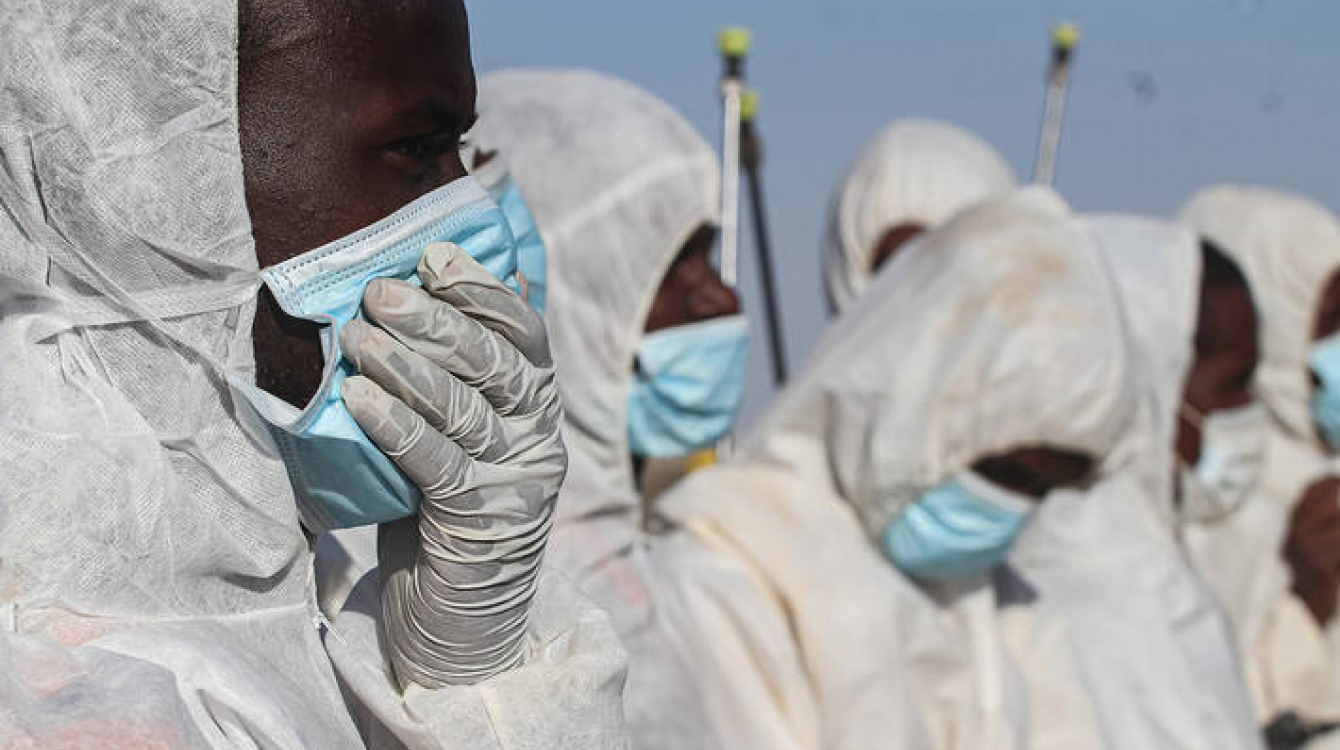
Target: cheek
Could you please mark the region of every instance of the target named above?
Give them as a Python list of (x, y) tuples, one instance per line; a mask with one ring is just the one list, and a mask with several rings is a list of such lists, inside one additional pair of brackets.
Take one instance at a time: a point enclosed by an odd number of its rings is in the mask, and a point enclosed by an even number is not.
[(411, 182), (384, 163), (385, 159), (358, 144), (333, 139), (311, 144), (290, 174), (290, 206), (294, 208), (290, 230), (302, 235), (304, 250), (322, 245), (354, 232), (385, 217), (421, 194)]
[(425, 192), (404, 170), (396, 169), (378, 149), (371, 148), (346, 132), (333, 128), (317, 134), (307, 134), (301, 138), (272, 137), (245, 150), (244, 157), (248, 206), (261, 267), (273, 265), (342, 237), (378, 221)]
[(1221, 364), (1211, 360), (1201, 359), (1196, 361), (1188, 376), (1182, 399), (1202, 413), (1206, 413), (1227, 406), (1224, 393), (1227, 386), (1227, 379), (1223, 376)]

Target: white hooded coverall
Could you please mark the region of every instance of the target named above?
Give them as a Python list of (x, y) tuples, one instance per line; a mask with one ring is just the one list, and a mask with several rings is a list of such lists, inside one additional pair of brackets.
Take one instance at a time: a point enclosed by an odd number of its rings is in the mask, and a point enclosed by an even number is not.
[(990, 145), (972, 133), (946, 122), (906, 117), (891, 124), (868, 144), (848, 173), (833, 200), (824, 269), (829, 303), (838, 313), (848, 308), (871, 283), (877, 246), (886, 231), (907, 223), (933, 228), (964, 208), (1013, 187), (1016, 179), (1007, 163)]
[[(0, 378), (0, 707), (0, 747), (337, 750), (363, 747), (318, 634), (309, 552), (283, 465), (272, 447), (247, 436), (236, 418), (226, 379), (255, 377), (251, 332), (260, 280), (244, 194), (236, 108), (238, 8), (233, 1), (137, 0), (130, 2), (4, 3), (0, 14)], [(552, 580), (540, 585), (524, 667), (474, 686), (400, 694), (380, 653), (374, 618), (356, 613), (339, 621), (342, 679), (410, 747), (492, 748), (609, 747), (623, 744), (618, 699), (624, 661), (605, 617)]]

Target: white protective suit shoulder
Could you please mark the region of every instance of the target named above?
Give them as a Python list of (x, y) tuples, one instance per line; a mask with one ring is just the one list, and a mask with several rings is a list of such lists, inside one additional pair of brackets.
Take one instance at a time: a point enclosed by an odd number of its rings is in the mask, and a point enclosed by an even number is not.
[(653, 548), (656, 566), (674, 585), (666, 597), (680, 648), (697, 656), (701, 687), (724, 745), (734, 748), (1015, 748), (1027, 746), (1027, 696), (999, 637), (993, 592), (986, 579), (965, 583), (958, 592), (928, 592), (895, 570), (872, 541), (911, 501), (979, 459), (1025, 446), (1053, 445), (1105, 456), (1125, 428), (1130, 405), (1121, 321), (1101, 264), (1059, 197), (1036, 187), (999, 197), (965, 211), (897, 256), (850, 313), (829, 333), (809, 367), (785, 392), (776, 408), (730, 463), (697, 473), (663, 499), (664, 511), (681, 531)]
[(871, 282), (877, 244), (885, 232), (904, 223), (916, 223), (931, 229), (964, 208), (1014, 186), (1015, 178), (1006, 161), (983, 139), (950, 123), (911, 118), (892, 123), (868, 145), (844, 179), (833, 203), (825, 265), (826, 286), (831, 306), (839, 312), (849, 307)]
[[(140, 0), (129, 3), (8, 4), (0, 27), (0, 318), (0, 477), (0, 747), (347, 749), (363, 747), (314, 624), (311, 558), (284, 467), (272, 449), (248, 438), (235, 416), (226, 380), (254, 375), (251, 328), (260, 281), (244, 195), (235, 100), (237, 5), (227, 1)], [(482, 685), (449, 693), (456, 726), (444, 726), (436, 742), (449, 747), (610, 747), (618, 737), (618, 652), (607, 624), (560, 589), (539, 594), (529, 664)], [(376, 694), (377, 683), (350, 671), (344, 676), (359, 695)], [(575, 707), (604, 722), (573, 727)], [(440, 699), (413, 703), (446, 711)], [(399, 692), (380, 698), (398, 705)]]
[(1109, 266), (1129, 321), (1133, 378), (1137, 388), (1132, 428), (1108, 457), (1096, 480), (1084, 490), (1051, 495), (1011, 552), (1010, 567), (1027, 594), (1002, 612), (1002, 627), (1010, 649), (1026, 675), (1032, 711), (1031, 748), (1149, 748), (1256, 748), (1260, 744), (1229, 624), (1209, 587), (1186, 563), (1175, 534), (1173, 499), (1175, 417), (1192, 351), (1199, 296), (1200, 259), (1193, 234), (1169, 222), (1128, 216), (1102, 216), (1085, 219), (1084, 226)]
[(1305, 198), (1266, 188), (1222, 186), (1201, 191), (1184, 210), (1184, 220), (1236, 261), (1249, 281), (1261, 324), (1262, 359), (1254, 387), (1271, 415), (1265, 474), (1259, 494), (1247, 503), (1251, 512), (1222, 525), (1215, 533), (1189, 537), (1210, 578), (1224, 594), (1247, 651), (1247, 665), (1260, 718), (1268, 720), (1280, 712), (1294, 710), (1313, 720), (1340, 720), (1340, 632), (1323, 633), (1300, 600), (1289, 590), (1290, 575), (1279, 554), (1288, 531), (1289, 515), (1309, 483), (1336, 471), (1313, 426), (1309, 403), (1311, 386), (1308, 357), (1324, 287), (1340, 268), (1340, 225), (1327, 210)]
[(548, 551), (549, 558), (612, 614), (631, 656), (625, 702), (632, 744), (636, 749), (708, 747), (698, 698), (690, 689), (684, 666), (665, 645), (656, 605), (657, 584), (643, 565), (643, 503), (635, 483), (628, 442), (628, 402), (634, 359), (648, 311), (664, 275), (686, 241), (700, 226), (717, 222), (718, 166), (710, 148), (685, 120), (661, 100), (625, 82), (585, 71), (515, 70), (487, 75), (480, 83), (479, 122), (473, 132), (477, 149), (500, 152), (532, 210), (547, 248), (549, 301), (546, 315), (565, 412), (564, 435), (569, 451), (569, 472), (559, 500), (558, 518)]

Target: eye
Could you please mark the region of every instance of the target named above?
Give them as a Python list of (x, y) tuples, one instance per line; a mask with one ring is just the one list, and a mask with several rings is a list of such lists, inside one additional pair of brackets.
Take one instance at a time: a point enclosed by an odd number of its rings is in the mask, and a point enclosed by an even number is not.
[(435, 161), (445, 154), (455, 151), (463, 147), (464, 143), (461, 133), (455, 132), (434, 132), (409, 137), (395, 141), (388, 145), (387, 149), (392, 152), (420, 162), (430, 162)]

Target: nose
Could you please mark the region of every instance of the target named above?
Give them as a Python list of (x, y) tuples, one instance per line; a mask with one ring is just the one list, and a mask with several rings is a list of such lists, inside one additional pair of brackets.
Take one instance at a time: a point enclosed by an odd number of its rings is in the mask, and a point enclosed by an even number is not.
[(721, 317), (738, 314), (741, 308), (739, 298), (735, 291), (726, 285), (714, 271), (705, 282), (696, 286), (690, 296), (688, 308), (689, 317), (695, 322)]

